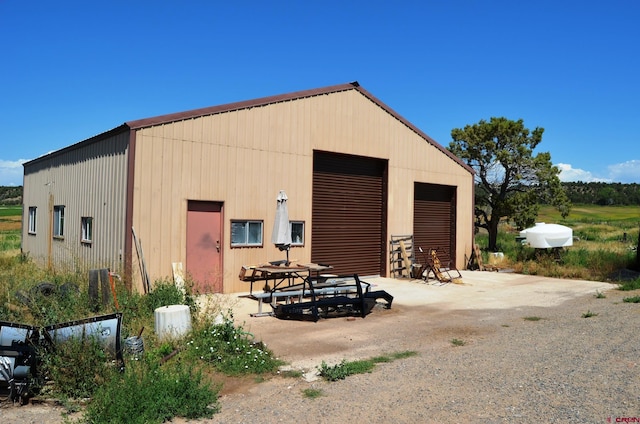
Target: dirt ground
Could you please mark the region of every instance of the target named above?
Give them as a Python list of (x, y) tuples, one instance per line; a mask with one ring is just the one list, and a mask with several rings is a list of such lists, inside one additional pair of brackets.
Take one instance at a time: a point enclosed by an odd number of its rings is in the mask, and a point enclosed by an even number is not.
[[(220, 400), (222, 411), (208, 422), (252, 422), (263, 414), (256, 406), (263, 403), (266, 395), (271, 406), (287, 402), (292, 411), (303, 402), (305, 410), (319, 408), (318, 414), (326, 414), (325, 419), (348, 418), (349, 412), (336, 409), (331, 413), (299, 396), (292, 400), (291, 391), (321, 385), (327, 391), (346, 389), (349, 397), (366, 399), (375, 403), (386, 402), (387, 397), (376, 400), (381, 392), (374, 387), (383, 385), (388, 393), (399, 393), (414, 383), (414, 377), (436, 365), (424, 364), (427, 359), (451, 351), (451, 340), (457, 339), (466, 343), (460, 352), (478, 349), (472, 356), (478, 362), (485, 356), (487, 361), (495, 361), (495, 352), (485, 351), (485, 346), (498, 345), (506, 328), (511, 327), (516, 331), (523, 325), (523, 317), (571, 314), (578, 317), (589, 308), (617, 308), (621, 295), (610, 283), (556, 279), (507, 273), (463, 271), (463, 284), (426, 284), (419, 280), (398, 280), (382, 278), (366, 279), (377, 290), (385, 290), (394, 296), (392, 309), (377, 306), (366, 318), (336, 318), (310, 322), (279, 320), (273, 317), (251, 317), (251, 313), (257, 311), (257, 301), (233, 297), (228, 300), (233, 307), (235, 321), (260, 340), (292, 369), (302, 371), (304, 377), (297, 379), (274, 378), (260, 384), (251, 378), (225, 380)], [(377, 370), (365, 377), (350, 377), (343, 385), (331, 385), (317, 380), (317, 368), (323, 361), (331, 365), (344, 360), (362, 359), (402, 351), (416, 351), (423, 357), (421, 361), (398, 360), (396, 377), (390, 379)], [(0, 410), (3, 422), (14, 422), (56, 424), (63, 422), (62, 409), (54, 404), (36, 404), (19, 407), (5, 407)], [(315, 422), (309, 417), (279, 415), (275, 414), (267, 422)], [(549, 333), (528, 333), (527, 337), (540, 337), (531, 340), (532, 346), (544, 345)], [(399, 414), (384, 417), (396, 422), (411, 422), (416, 416)], [(605, 303), (594, 303), (596, 292), (613, 293)], [(483, 396), (482, 389), (468, 387), (475, 396)], [(456, 373), (461, 364), (451, 363), (449, 372)], [(563, 324), (557, 330), (571, 333), (571, 328)], [(383, 422), (380, 416), (368, 417), (370, 422)], [(445, 363), (439, 365), (438, 372), (445, 373)], [(348, 389), (344, 384), (365, 385)], [(381, 383), (374, 383), (377, 377), (387, 379)], [(447, 416), (423, 421), (435, 422)], [(415, 390), (420, 390), (421, 384), (415, 383)], [(175, 423), (186, 422), (176, 418)], [(404, 410), (400, 401), (399, 410)], [(569, 312), (566, 305), (572, 305)], [(636, 311), (633, 319), (638, 319)]]

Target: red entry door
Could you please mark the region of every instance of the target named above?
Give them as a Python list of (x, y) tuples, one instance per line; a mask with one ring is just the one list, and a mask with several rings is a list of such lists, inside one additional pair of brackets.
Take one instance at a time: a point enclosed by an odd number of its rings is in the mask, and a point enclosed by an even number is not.
[(187, 272), (194, 282), (194, 291), (198, 293), (223, 293), (222, 240), (222, 203), (205, 201), (188, 201), (186, 251), (186, 268)]

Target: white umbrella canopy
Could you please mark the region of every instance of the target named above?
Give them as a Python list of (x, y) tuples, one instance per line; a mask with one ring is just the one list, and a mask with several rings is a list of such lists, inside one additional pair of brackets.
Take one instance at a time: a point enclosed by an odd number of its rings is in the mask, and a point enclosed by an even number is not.
[(287, 264), (288, 262), (288, 252), (292, 241), (287, 202), (288, 198), (284, 190), (280, 190), (277, 197), (277, 207), (272, 236), (272, 243), (281, 250), (287, 250)]

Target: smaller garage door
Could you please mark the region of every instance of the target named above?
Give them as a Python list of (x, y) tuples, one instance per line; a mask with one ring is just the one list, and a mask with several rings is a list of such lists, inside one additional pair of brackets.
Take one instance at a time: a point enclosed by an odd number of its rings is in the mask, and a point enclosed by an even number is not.
[(425, 252), (435, 248), (442, 252), (438, 255), (443, 263), (450, 260), (455, 261), (455, 221), (456, 188), (451, 186), (420, 183), (415, 182), (414, 187), (414, 246), (423, 248)]

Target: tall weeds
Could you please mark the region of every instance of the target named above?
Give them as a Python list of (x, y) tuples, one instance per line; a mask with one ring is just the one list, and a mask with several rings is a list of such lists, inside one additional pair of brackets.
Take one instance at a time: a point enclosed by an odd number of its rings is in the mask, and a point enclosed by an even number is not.
[[(555, 251), (551, 249), (534, 249), (517, 241), (518, 231), (506, 224), (502, 224), (497, 243), (498, 248), (504, 255), (505, 259), (501, 266), (512, 268), (515, 272), (559, 278), (584, 279), (598, 281), (609, 281), (618, 270), (633, 267), (636, 255), (632, 243), (638, 238), (637, 227), (629, 223), (624, 224), (616, 223), (598, 223), (580, 224), (574, 223), (574, 239), (573, 246)], [(482, 247), (487, 245), (488, 241), (486, 234), (479, 233), (476, 237), (476, 242)], [(491, 252), (484, 252), (484, 261), (490, 258)], [(612, 228), (617, 230), (612, 233)]]

